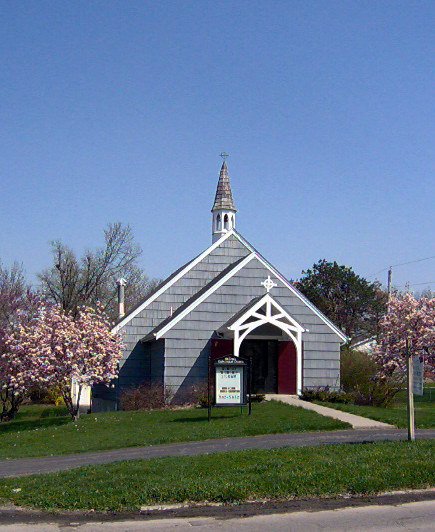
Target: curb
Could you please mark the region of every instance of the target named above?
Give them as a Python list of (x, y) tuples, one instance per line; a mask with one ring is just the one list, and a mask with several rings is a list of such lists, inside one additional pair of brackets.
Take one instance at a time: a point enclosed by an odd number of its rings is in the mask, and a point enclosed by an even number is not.
[(0, 526), (24, 524), (29, 525), (35, 525), (49, 522), (63, 526), (77, 526), (87, 523), (97, 523), (124, 521), (124, 520), (145, 521), (180, 518), (213, 517), (220, 519), (230, 519), (260, 515), (265, 515), (289, 513), (326, 511), (352, 507), (397, 505), (415, 502), (430, 501), (435, 501), (435, 488), (387, 492), (369, 495), (356, 495), (344, 494), (340, 496), (327, 498), (252, 501), (238, 504), (223, 504), (162, 505), (158, 507), (146, 507), (142, 510), (133, 512), (54, 512), (36, 510), (8, 505), (0, 507)]

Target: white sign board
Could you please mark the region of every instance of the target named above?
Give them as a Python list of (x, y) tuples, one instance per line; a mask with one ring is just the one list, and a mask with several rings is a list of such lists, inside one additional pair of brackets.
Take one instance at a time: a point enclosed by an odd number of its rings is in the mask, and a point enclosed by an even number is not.
[(243, 400), (243, 392), (242, 388), (243, 384), (242, 377), (243, 379), (243, 367), (235, 365), (218, 365), (216, 368), (216, 404), (224, 405), (227, 404), (242, 404)]
[(413, 356), (413, 394), (422, 396), (424, 393), (423, 389), (424, 369), (424, 364), (423, 357)]

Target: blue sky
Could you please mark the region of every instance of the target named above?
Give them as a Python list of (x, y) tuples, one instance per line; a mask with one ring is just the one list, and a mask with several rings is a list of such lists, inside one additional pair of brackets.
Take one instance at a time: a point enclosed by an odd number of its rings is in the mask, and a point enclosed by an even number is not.
[[(163, 277), (210, 245), (210, 213), (220, 165), (219, 152), (230, 152), (228, 163), (238, 212), (237, 229), (288, 277), (295, 277), (321, 257), (353, 266), (358, 273), (371, 277), (389, 265), (435, 255), (434, 232), (435, 153), (434, 149), (435, 5), (432, 1), (375, 2), (235, 1), (2, 2), (0, 6), (0, 139), (1, 221), (0, 257), (4, 263), (23, 262), (30, 278), (49, 263), (49, 241), (60, 238), (78, 251), (101, 243), (102, 228), (110, 221), (129, 223), (144, 250), (142, 265), (151, 276)], [(435, 282), (434, 259), (395, 269), (395, 284)]]

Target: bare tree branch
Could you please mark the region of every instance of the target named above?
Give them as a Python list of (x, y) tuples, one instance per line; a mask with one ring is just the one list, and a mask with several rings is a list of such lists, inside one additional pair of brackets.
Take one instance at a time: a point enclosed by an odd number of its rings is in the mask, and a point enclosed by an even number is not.
[(150, 286), (150, 281), (138, 264), (138, 260), (142, 252), (141, 248), (135, 243), (131, 228), (120, 223), (114, 223), (108, 225), (104, 232), (104, 246), (93, 250), (87, 250), (80, 259), (74, 252), (64, 244), (58, 241), (52, 242), (53, 265), (42, 272), (38, 276), (46, 296), (51, 300), (61, 305), (64, 309), (75, 313), (80, 305), (86, 304), (95, 305), (98, 300), (113, 318), (117, 317), (115, 301), (117, 278), (122, 277), (127, 280), (126, 295), (126, 305), (127, 309), (135, 304), (149, 292)]

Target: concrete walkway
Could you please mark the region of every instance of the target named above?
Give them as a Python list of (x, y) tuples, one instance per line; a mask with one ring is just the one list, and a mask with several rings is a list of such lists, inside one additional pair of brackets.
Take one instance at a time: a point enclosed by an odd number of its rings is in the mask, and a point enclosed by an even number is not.
[(332, 408), (323, 406), (310, 402), (302, 400), (295, 396), (289, 395), (273, 394), (269, 394), (265, 396), (267, 400), (274, 400), (298, 407), (313, 411), (321, 415), (342, 421), (350, 424), (355, 429), (393, 429), (396, 428), (392, 425), (349, 413), (340, 411)]
[[(261, 449), (265, 450), (286, 447), (302, 447), (323, 445), (385, 441), (398, 441), (407, 439), (407, 431), (402, 429), (364, 429), (356, 431), (350, 429), (337, 431), (273, 434), (248, 437), (229, 438), (142, 447), (133, 447), (121, 449), (37, 458), (26, 458), (0, 461), (0, 478), (46, 473), (67, 470), (87, 465), (98, 465), (128, 460), (149, 459), (173, 456), (194, 456), (221, 452), (236, 451), (252, 449)], [(435, 429), (417, 430), (417, 439), (435, 439)]]

